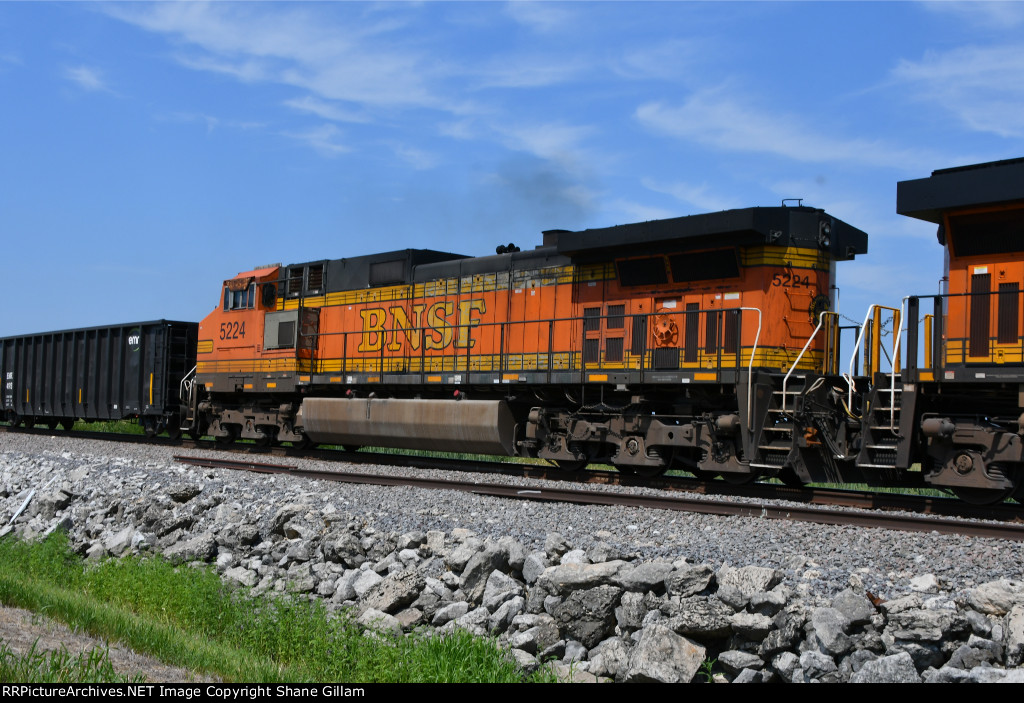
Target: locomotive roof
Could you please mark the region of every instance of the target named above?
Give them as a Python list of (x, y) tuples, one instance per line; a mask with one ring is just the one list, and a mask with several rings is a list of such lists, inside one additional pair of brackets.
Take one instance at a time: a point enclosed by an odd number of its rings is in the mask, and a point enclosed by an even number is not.
[[(836, 260), (845, 260), (867, 252), (867, 234), (842, 221), (830, 216), (822, 210), (804, 206), (792, 207), (781, 206), (739, 209), (572, 232), (558, 231), (557, 251), (569, 255), (582, 255), (616, 249), (636, 250), (641, 247), (644, 253), (651, 252), (705, 249), (726, 246), (754, 246), (758, 245), (820, 247), (827, 248)], [(826, 223), (828, 227), (827, 237), (821, 237)]]
[(931, 177), (897, 182), (897, 213), (941, 225), (943, 214), (948, 211), (972, 207), (979, 207), (1024, 200), (1024, 157), (933, 171)]
[[(414, 265), (467, 258), (465, 255), (429, 249), (411, 249), (406, 249), (349, 257), (319, 261), (328, 261), (337, 266), (357, 266), (380, 262), (402, 260)], [(302, 265), (315, 262), (297, 262), (282, 268)]]

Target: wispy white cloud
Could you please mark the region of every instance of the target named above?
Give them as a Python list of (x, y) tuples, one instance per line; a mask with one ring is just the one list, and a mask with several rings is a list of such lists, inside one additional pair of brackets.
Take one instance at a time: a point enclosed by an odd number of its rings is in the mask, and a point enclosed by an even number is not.
[(494, 125), (494, 129), (505, 138), (507, 146), (559, 164), (564, 168), (575, 169), (579, 163), (579, 157), (583, 150), (580, 143), (585, 139), (593, 135), (596, 131), (593, 127), (582, 125), (573, 125), (556, 122), (554, 123), (527, 125)]
[(1017, 27), (1024, 23), (1024, 4), (1005, 0), (993, 2), (979, 2), (975, 0), (963, 2), (944, 0), (921, 3), (925, 8), (934, 13), (953, 16), (957, 21), (981, 27), (1003, 29)]
[(745, 206), (734, 198), (714, 193), (711, 187), (706, 183), (695, 185), (683, 182), (661, 183), (649, 178), (642, 178), (641, 183), (644, 187), (656, 192), (669, 195), (691, 206), (700, 212), (705, 212), (732, 209)]
[(516, 22), (540, 33), (548, 33), (562, 30), (571, 26), (576, 16), (567, 5), (533, 0), (514, 0), (506, 4), (505, 8), (506, 14)]
[(166, 122), (189, 123), (196, 123), (205, 125), (207, 133), (211, 133), (216, 129), (220, 127), (245, 130), (261, 129), (266, 127), (266, 123), (251, 121), (229, 120), (202, 113), (177, 112), (173, 113), (156, 115), (155, 119)]
[(90, 92), (112, 92), (106, 83), (101, 73), (98, 69), (82, 65), (83, 66), (69, 67), (64, 70), (64, 77), (74, 83), (83, 90)]
[(443, 136), (447, 136), (454, 139), (465, 140), (472, 140), (480, 137), (482, 130), (476, 121), (470, 118), (466, 118), (453, 122), (445, 122), (438, 125), (438, 130)]
[(696, 91), (683, 103), (675, 106), (660, 102), (647, 102), (636, 109), (635, 117), (643, 125), (655, 131), (692, 142), (703, 144), (727, 151), (769, 154), (803, 162), (844, 162), (905, 169), (922, 169), (934, 159), (880, 140), (835, 136), (820, 133), (808, 119), (789, 114), (774, 114), (770, 110), (725, 95), (723, 90)]
[(324, 119), (341, 122), (365, 123), (370, 121), (370, 117), (363, 113), (358, 113), (318, 99), (311, 96), (284, 101), (285, 105), (299, 111), (313, 114)]
[(428, 170), (433, 168), (438, 164), (439, 160), (437, 155), (415, 147), (395, 142), (391, 142), (389, 145), (395, 154), (414, 169), (419, 170)]
[(176, 59), (182, 66), (195, 70), (223, 74), (234, 78), (244, 83), (254, 83), (273, 80), (271, 69), (264, 60), (250, 59), (230, 61), (207, 55), (198, 56), (182, 54), (178, 54)]
[(566, 83), (592, 67), (583, 58), (545, 55), (529, 55), (510, 58), (503, 58), (499, 61), (475, 70), (477, 87), (490, 88), (535, 88)]
[(666, 209), (624, 199), (614, 199), (601, 209), (613, 212), (620, 212), (626, 215), (628, 219), (624, 221), (629, 223), (677, 217), (686, 214), (685, 212)]
[(304, 143), (311, 147), (324, 156), (334, 157), (353, 151), (350, 147), (337, 141), (342, 133), (334, 124), (326, 124), (321, 126), (301, 131), (287, 131), (282, 133), (286, 136)]
[[(407, 6), (396, 9), (368, 9), (345, 4), (331, 5), (332, 13), (315, 6), (281, 4), (266, 12), (266, 6), (230, 3), (151, 4), (147, 5), (113, 4), (105, 10), (115, 18), (169, 38), (175, 45), (172, 57), (181, 65), (194, 70), (219, 74), (247, 84), (279, 84), (301, 89), (304, 95), (283, 100), (285, 107), (335, 123), (378, 124), (409, 118), (399, 113), (426, 110), (441, 112), (459, 120), (437, 125), (439, 133), (459, 139), (492, 140), (514, 150), (527, 152), (567, 167), (580, 152), (579, 141), (589, 133), (589, 129), (554, 123), (527, 128), (512, 123), (504, 109), (472, 97), (468, 89), (538, 88), (571, 81), (590, 65), (571, 56), (540, 55), (528, 52), (474, 63), (450, 60), (430, 40), (410, 41), (406, 23), (416, 13)], [(518, 22), (538, 30), (552, 28), (574, 16), (575, 12), (548, 4), (514, 3), (507, 12)], [(325, 124), (312, 130), (291, 130), (288, 135), (310, 144), (327, 156), (349, 150)], [(407, 145), (394, 154), (417, 168), (430, 168), (434, 158), (425, 151), (412, 152), (404, 135), (393, 142)]]
[(611, 70), (623, 78), (634, 80), (674, 80), (686, 77), (692, 73), (696, 64), (705, 62), (716, 50), (701, 38), (682, 40), (673, 40), (629, 49), (611, 63)]
[(957, 116), (960, 121), (972, 130), (993, 133), (1002, 137), (1024, 137), (1024, 41), (1013, 44), (994, 46), (964, 46), (945, 52), (929, 52), (919, 61), (903, 60), (892, 70), (892, 77), (897, 83), (910, 89), (914, 97), (920, 101), (935, 103)]
[(423, 107), (458, 110), (462, 105), (448, 102), (430, 87), (431, 79), (440, 68), (428, 53), (408, 49), (408, 41), (391, 40), (389, 32), (402, 25), (386, 18), (359, 17), (343, 23), (324, 21), (321, 15), (304, 6), (268, 13), (262, 7), (230, 3), (161, 3), (143, 6), (114, 4), (105, 8), (110, 15), (148, 30), (171, 37), (181, 45), (176, 58), (189, 68), (226, 74), (248, 82), (263, 81), (295, 86), (311, 92), (320, 99), (347, 101), (376, 107)]

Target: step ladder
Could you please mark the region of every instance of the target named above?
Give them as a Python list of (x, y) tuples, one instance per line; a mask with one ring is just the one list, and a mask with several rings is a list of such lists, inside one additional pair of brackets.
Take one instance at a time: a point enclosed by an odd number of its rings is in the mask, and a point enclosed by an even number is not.
[(892, 469), (897, 467), (897, 452), (901, 438), (900, 431), (900, 423), (903, 389), (899, 373), (889, 377), (889, 383), (876, 385), (870, 396), (870, 407), (862, 421), (862, 444), (857, 460), (857, 465), (865, 468)]
[(792, 376), (785, 390), (778, 388), (773, 389), (763, 420), (754, 453), (750, 463), (751, 468), (776, 469), (785, 465), (795, 445), (794, 433), (798, 425), (795, 420), (798, 398), (803, 392), (805, 376)]

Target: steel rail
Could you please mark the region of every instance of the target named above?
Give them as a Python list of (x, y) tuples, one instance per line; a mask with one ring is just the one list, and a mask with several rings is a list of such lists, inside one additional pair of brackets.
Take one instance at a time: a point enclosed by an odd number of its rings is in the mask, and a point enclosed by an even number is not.
[[(917, 514), (955, 518), (1024, 523), (1024, 505), (1010, 503), (982, 506), (972, 505), (953, 498), (878, 492), (854, 489), (794, 487), (768, 483), (730, 484), (724, 481), (706, 481), (679, 476), (640, 477), (617, 471), (592, 469), (570, 473), (557, 467), (497, 460), (462, 459), (365, 451), (354, 452), (329, 449), (301, 449), (284, 446), (262, 447), (252, 444), (236, 443), (224, 445), (211, 440), (173, 439), (165, 437), (148, 438), (142, 435), (72, 431), (55, 431), (0, 426), (0, 430), (50, 436), (56, 436), (226, 452), (256, 456), (272, 456), (366, 465), (390, 464), (395, 466), (472, 473), (496, 474), (541, 480), (601, 485), (638, 487), (723, 497), (787, 501), (799, 504), (890, 511), (904, 511)], [(923, 488), (921, 484), (907, 484), (902, 488)]]

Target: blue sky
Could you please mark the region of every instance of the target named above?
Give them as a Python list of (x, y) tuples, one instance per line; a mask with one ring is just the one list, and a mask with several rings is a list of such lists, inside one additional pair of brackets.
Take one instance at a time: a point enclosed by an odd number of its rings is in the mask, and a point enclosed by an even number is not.
[(859, 320), (869, 302), (897, 303), (903, 294), (935, 292), (942, 265), (932, 226), (895, 215), (895, 184), (939, 168), (1024, 155), (1024, 4), (936, 2), (796, 3), (578, 2), (268, 3), (0, 3), (0, 258), (8, 301), (0, 315), (0, 335), (159, 318), (198, 320), (217, 304), (220, 281), (255, 265), (343, 257), (415, 246), (483, 256), (503, 242), (534, 247), (543, 229), (598, 227), (799, 198), (869, 232), (869, 255), (840, 267), (840, 310)]

